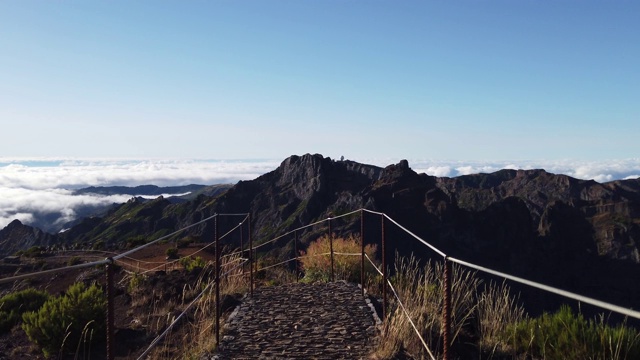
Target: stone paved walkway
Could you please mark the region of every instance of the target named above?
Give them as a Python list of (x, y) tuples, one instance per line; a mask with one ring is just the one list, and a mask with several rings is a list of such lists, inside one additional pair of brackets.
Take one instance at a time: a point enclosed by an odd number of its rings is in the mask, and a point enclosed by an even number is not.
[(366, 359), (375, 341), (377, 316), (371, 305), (361, 297), (360, 289), (357, 285), (340, 282), (333, 283), (295, 284), (255, 289), (253, 297), (246, 297), (231, 317), (225, 329), (218, 353), (214, 358), (227, 360), (228, 359)]

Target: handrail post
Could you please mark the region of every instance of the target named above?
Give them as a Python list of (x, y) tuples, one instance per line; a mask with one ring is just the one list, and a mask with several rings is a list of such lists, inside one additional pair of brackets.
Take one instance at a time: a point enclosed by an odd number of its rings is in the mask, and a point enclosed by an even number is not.
[(443, 360), (449, 360), (451, 357), (450, 352), (451, 338), (450, 340), (451, 328), (451, 275), (451, 263), (445, 256), (444, 263), (444, 269), (443, 280), (444, 284), (443, 288), (444, 294), (443, 325), (442, 329), (443, 335)]
[(298, 246), (297, 248), (298, 242), (298, 234), (297, 230), (295, 230), (294, 235), (294, 259), (295, 259), (294, 263), (296, 278), (296, 282), (299, 282), (299, 270), (298, 251)]
[(364, 231), (364, 212), (361, 208), (360, 212), (361, 220), (361, 229), (360, 233), (361, 237), (361, 262), (360, 266), (361, 284), (361, 294), (364, 298), (365, 273), (364, 275), (365, 264), (364, 261), (365, 252)]
[(115, 355), (114, 351), (115, 351), (113, 340), (114, 340), (114, 268), (114, 263), (112, 258), (108, 258), (109, 262), (106, 263), (107, 297), (107, 307), (106, 342), (106, 348), (107, 360), (113, 360)]
[[(243, 223), (241, 223), (240, 226), (240, 257), (242, 261), (242, 259), (244, 254), (243, 235)], [(245, 267), (246, 266), (242, 265), (242, 272), (243, 278), (244, 280), (245, 271)]]
[(216, 307), (215, 312), (215, 326), (216, 346), (219, 346), (220, 342), (219, 340), (220, 330), (219, 326), (220, 322), (220, 249), (218, 235), (218, 218), (217, 213), (214, 219), (214, 229), (215, 251), (215, 296), (216, 300), (215, 307)]
[(330, 279), (333, 283), (335, 281), (334, 264), (334, 259), (333, 242), (333, 238), (331, 222), (331, 216), (330, 218), (329, 216), (328, 221), (330, 248), (330, 258), (331, 268)]
[(251, 215), (249, 212), (248, 217), (248, 234), (250, 247), (249, 252), (250, 277), (250, 295), (253, 296), (254, 286), (254, 273), (253, 269), (254, 265), (253, 266), (254, 261), (253, 250), (253, 239), (251, 229)]
[(386, 261), (385, 230), (385, 218), (383, 213), (381, 216), (381, 225), (382, 247), (382, 261), (383, 283), (382, 289), (383, 293), (383, 319), (386, 319), (387, 311), (387, 270)]

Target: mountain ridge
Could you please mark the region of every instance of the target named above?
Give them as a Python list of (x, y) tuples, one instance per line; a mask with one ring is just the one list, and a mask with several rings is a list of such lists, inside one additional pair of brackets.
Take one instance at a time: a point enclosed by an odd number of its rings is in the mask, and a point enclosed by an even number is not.
[[(161, 197), (151, 201), (134, 199), (113, 209), (102, 218), (87, 218), (68, 231), (51, 238), (42, 237), (41, 244), (83, 244), (90, 247), (98, 241), (113, 250), (126, 248), (126, 244), (138, 238), (156, 238), (218, 213), (251, 213), (253, 241), (260, 243), (304, 225), (361, 208), (384, 212), (418, 235), (450, 255), (509, 273), (617, 303), (630, 306), (640, 301), (640, 291), (635, 285), (640, 279), (640, 261), (638, 242), (640, 238), (640, 180), (628, 180), (600, 183), (550, 173), (543, 170), (502, 170), (489, 174), (477, 174), (445, 179), (416, 173), (405, 160), (384, 168), (348, 161), (337, 161), (315, 153), (286, 158), (278, 168), (253, 180), (243, 181), (214, 196), (200, 195), (189, 201), (176, 204)], [(424, 260), (434, 257), (420, 243), (403, 240), (398, 232), (389, 228), (389, 262), (396, 250), (405, 255), (413, 252)], [(290, 238), (263, 249), (270, 256), (285, 258), (294, 250)], [(214, 229), (210, 223), (188, 230), (184, 237), (201, 240), (212, 239)], [(360, 232), (359, 220), (350, 218), (335, 224), (334, 232)], [(301, 248), (321, 234), (315, 228), (300, 233)], [(218, 224), (222, 229), (237, 226), (237, 220), (221, 217)], [(379, 221), (366, 220), (366, 233), (378, 231)], [(375, 236), (364, 241), (380, 243)], [(0, 236), (8, 237), (2, 229)], [(547, 301), (539, 298), (541, 306)], [(9, 253), (0, 247), (4, 255)]]

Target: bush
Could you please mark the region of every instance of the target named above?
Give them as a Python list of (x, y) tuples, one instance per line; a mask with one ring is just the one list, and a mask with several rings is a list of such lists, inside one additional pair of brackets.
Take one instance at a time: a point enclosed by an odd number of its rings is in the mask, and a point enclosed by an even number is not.
[(176, 248), (167, 248), (166, 253), (167, 259), (177, 259), (178, 257), (178, 249)]
[(42, 256), (43, 248), (38, 246), (33, 246), (28, 249), (24, 251), (24, 256), (32, 258), (34, 258)]
[(183, 258), (178, 262), (189, 272), (191, 272), (197, 269), (203, 269), (206, 264), (206, 263), (203, 258), (202, 258), (198, 256), (194, 259), (193, 257), (189, 257)]
[(68, 259), (70, 260), (67, 261), (67, 265), (70, 266), (76, 265), (81, 263), (82, 262), (80, 258), (81, 257), (75, 256), (72, 257)]
[(147, 243), (147, 238), (143, 235), (138, 235), (140, 236), (131, 237), (126, 240), (126, 244), (127, 248), (131, 249), (145, 244)]
[(37, 310), (49, 299), (49, 294), (43, 291), (39, 291), (31, 288), (6, 295), (0, 298), (0, 333), (8, 332), (15, 325), (20, 322), (23, 313)]
[(105, 250), (106, 248), (106, 244), (104, 240), (99, 240), (95, 242), (92, 247), (93, 250)]
[(29, 338), (42, 348), (44, 355), (48, 357), (55, 353), (66, 353), (70, 350), (78, 348), (82, 344), (86, 344), (92, 339), (104, 340), (105, 322), (106, 298), (101, 289), (95, 284), (87, 288), (83, 283), (76, 283), (70, 287), (64, 295), (59, 297), (49, 298), (38, 311), (24, 313), (22, 317), (24, 322), (22, 326)]
[(186, 237), (181, 239), (177, 241), (176, 247), (179, 248), (184, 248), (188, 247), (189, 244), (196, 242), (196, 238), (192, 236), (188, 236)]
[[(331, 273), (330, 246), (330, 241), (329, 237), (325, 235), (310, 244), (306, 251), (300, 251), (302, 267), (305, 274), (304, 281), (326, 281), (330, 280)], [(360, 256), (356, 256), (340, 255), (334, 254), (334, 273), (336, 279), (342, 279), (353, 282), (360, 282), (360, 265), (361, 260)], [(352, 235), (346, 238), (338, 237), (333, 239), (333, 253), (354, 254), (361, 254), (361, 245), (359, 237)], [(376, 245), (365, 245), (365, 253), (373, 260), (375, 259)], [(365, 272), (368, 273), (374, 271), (372, 266), (369, 262), (365, 260)]]
[(519, 353), (528, 353), (532, 355), (549, 359), (640, 359), (640, 334), (634, 329), (621, 325), (614, 328), (605, 324), (603, 315), (599, 320), (588, 320), (580, 313), (574, 314), (571, 308), (565, 305), (553, 314), (546, 313), (539, 317), (522, 321), (516, 325), (513, 337), (513, 343)]

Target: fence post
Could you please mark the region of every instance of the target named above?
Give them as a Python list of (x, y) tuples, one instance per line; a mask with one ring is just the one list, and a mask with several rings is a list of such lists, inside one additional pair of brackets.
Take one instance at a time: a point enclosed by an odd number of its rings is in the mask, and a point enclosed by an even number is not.
[(330, 249), (330, 261), (331, 269), (330, 278), (332, 282), (335, 281), (334, 267), (334, 263), (333, 242), (332, 230), (331, 221), (331, 217), (329, 217), (328, 220), (329, 233)]
[(381, 218), (382, 252), (382, 263), (383, 281), (383, 285), (382, 289), (383, 293), (383, 319), (386, 319), (387, 311), (387, 270), (386, 261), (385, 230), (385, 217), (382, 213)]
[(251, 229), (251, 215), (249, 212), (248, 217), (248, 234), (250, 247), (249, 252), (250, 277), (250, 295), (253, 296), (254, 286), (254, 278), (253, 265), (254, 261), (253, 250), (253, 240)]
[(296, 278), (296, 282), (299, 282), (299, 269), (298, 254), (298, 250), (297, 246), (298, 242), (298, 234), (297, 230), (295, 230), (294, 235), (294, 257), (295, 261), (294, 262)]
[(361, 284), (361, 294), (364, 298), (365, 273), (364, 275), (365, 264), (364, 261), (365, 251), (364, 230), (364, 212), (361, 208), (360, 212), (361, 220), (361, 233), (360, 231), (361, 237), (361, 262), (360, 266)]
[[(240, 223), (240, 258), (241, 262), (244, 254), (243, 239), (243, 223)], [(242, 265), (242, 272), (243, 278), (244, 280), (245, 271), (245, 267), (246, 266)]]
[(107, 360), (113, 360), (115, 355), (114, 351), (115, 351), (113, 342), (114, 338), (114, 269), (113, 270), (114, 264), (112, 257), (107, 259), (109, 261), (106, 265), (107, 295), (107, 316), (106, 347)]
[(450, 340), (451, 328), (451, 263), (445, 256), (444, 263), (444, 271), (443, 278), (444, 284), (443, 288), (444, 294), (443, 327), (442, 326), (443, 338), (443, 360), (449, 360), (451, 357), (450, 352), (451, 338)]
[(219, 346), (220, 342), (219, 340), (220, 330), (219, 326), (220, 316), (220, 249), (218, 235), (218, 214), (215, 214), (214, 222), (215, 256), (215, 295), (216, 299), (215, 308), (215, 326), (216, 346)]

